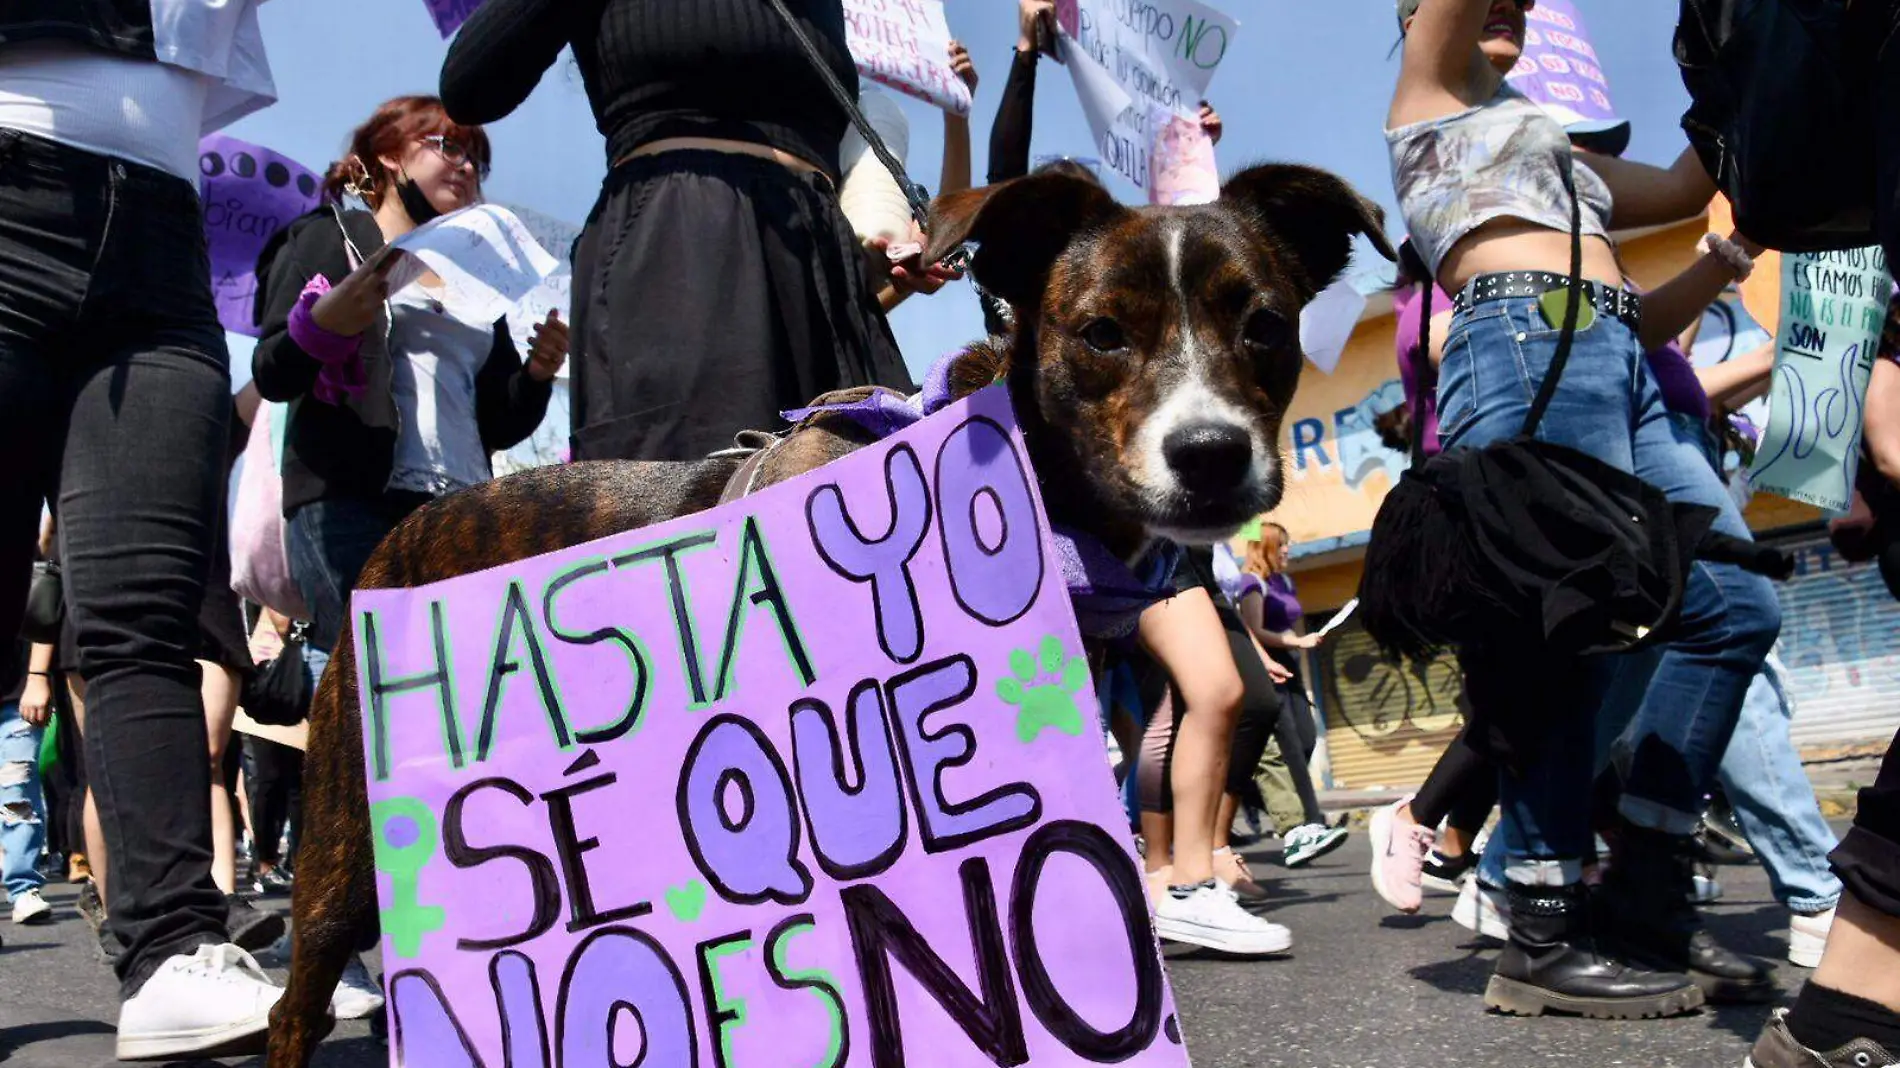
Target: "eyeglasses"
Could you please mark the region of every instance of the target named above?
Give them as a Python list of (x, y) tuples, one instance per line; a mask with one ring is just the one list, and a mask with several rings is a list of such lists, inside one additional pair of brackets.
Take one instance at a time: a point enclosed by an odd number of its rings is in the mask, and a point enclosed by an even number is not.
[(433, 135), (419, 139), (420, 143), (431, 147), (448, 163), (454, 167), (459, 167), (472, 163), (475, 167), (479, 179), (486, 180), (490, 172), (490, 163), (485, 159), (478, 158), (460, 141), (445, 135)]

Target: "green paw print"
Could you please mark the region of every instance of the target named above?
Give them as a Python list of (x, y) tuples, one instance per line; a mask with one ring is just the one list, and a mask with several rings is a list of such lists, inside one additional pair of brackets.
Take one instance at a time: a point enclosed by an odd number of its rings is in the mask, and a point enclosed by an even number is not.
[(1021, 648), (1010, 655), (1012, 674), (997, 681), (997, 694), (1006, 703), (1018, 707), (1017, 730), (1019, 740), (1025, 744), (1034, 742), (1046, 727), (1074, 736), (1082, 734), (1084, 719), (1074, 697), (1088, 686), (1089, 667), (1082, 657), (1068, 657), (1060, 639), (1050, 635), (1043, 640), (1036, 656)]

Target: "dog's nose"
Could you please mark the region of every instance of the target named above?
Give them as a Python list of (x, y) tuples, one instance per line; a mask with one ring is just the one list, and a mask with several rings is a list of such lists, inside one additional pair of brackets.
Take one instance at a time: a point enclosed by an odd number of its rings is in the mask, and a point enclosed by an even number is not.
[(1161, 445), (1164, 458), (1183, 488), (1194, 494), (1213, 495), (1228, 493), (1240, 487), (1252, 467), (1252, 438), (1244, 428), (1230, 423), (1202, 422), (1181, 427), (1168, 434)]

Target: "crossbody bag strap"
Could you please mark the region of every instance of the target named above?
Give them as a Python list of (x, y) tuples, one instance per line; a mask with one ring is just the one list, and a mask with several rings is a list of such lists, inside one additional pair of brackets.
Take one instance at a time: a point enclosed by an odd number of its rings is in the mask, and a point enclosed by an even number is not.
[(1572, 350), (1581, 307), (1583, 282), (1582, 271), (1581, 208), (1575, 184), (1574, 161), (1571, 153), (1565, 150), (1561, 170), (1563, 183), (1570, 200), (1571, 232), (1570, 268), (1562, 327), (1556, 350), (1523, 425), (1522, 437), (1533, 437), (1552, 400)]

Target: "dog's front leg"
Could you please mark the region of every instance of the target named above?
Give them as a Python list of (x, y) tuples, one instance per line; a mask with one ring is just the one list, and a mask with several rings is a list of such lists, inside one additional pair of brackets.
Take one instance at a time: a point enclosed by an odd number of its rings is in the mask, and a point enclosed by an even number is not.
[(304, 817), (293, 898), (293, 949), (289, 983), (272, 1015), (267, 1068), (307, 1068), (320, 1041), (331, 1031), (330, 1001), (350, 956), (371, 941), (377, 933), (372, 841), (366, 793), (352, 636), (345, 635), (321, 684), (311, 710), (303, 794)]

